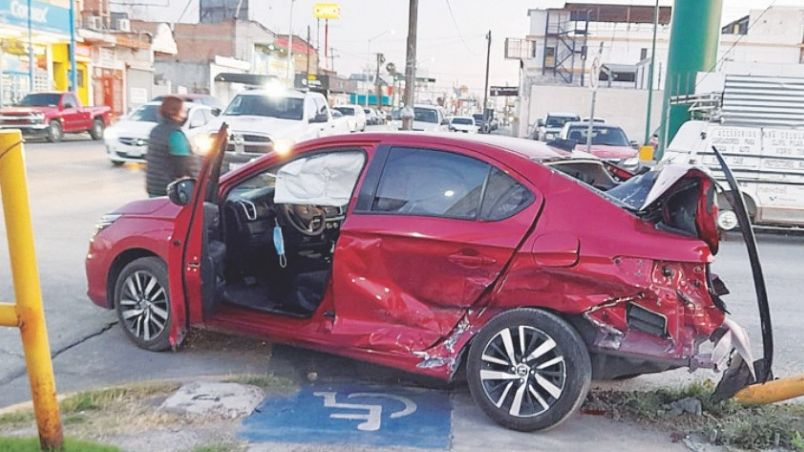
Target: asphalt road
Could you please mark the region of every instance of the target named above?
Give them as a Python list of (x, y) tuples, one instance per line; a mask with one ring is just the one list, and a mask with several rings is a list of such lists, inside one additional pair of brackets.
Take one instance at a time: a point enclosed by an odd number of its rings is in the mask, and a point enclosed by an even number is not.
[[(272, 350), (278, 359), (271, 360), (271, 347), (263, 342), (208, 334), (196, 335), (179, 353), (149, 353), (132, 346), (116, 325), (113, 313), (94, 306), (85, 295), (84, 258), (95, 221), (103, 214), (125, 203), (145, 196), (144, 173), (139, 165), (112, 167), (105, 157), (102, 145), (96, 142), (71, 140), (60, 144), (26, 144), (25, 150), (38, 260), (50, 339), (60, 392), (154, 378), (184, 378), (196, 376), (275, 370), (280, 366), (301, 376), (314, 369), (322, 378), (347, 364), (358, 367), (346, 373), (370, 380), (395, 381), (400, 377), (397, 372), (317, 354), (282, 347)], [(776, 346), (775, 372), (778, 377), (804, 372), (804, 332), (800, 327), (804, 312), (804, 238), (763, 234), (758, 242), (771, 300)], [(736, 235), (724, 241), (715, 268), (732, 291), (725, 299), (735, 319), (748, 328), (754, 343), (755, 353), (759, 354), (759, 327), (750, 270), (743, 243)], [(29, 392), (18, 331), (0, 327), (0, 400), (1, 407), (29, 399)], [(691, 377), (684, 370), (665, 375), (641, 377), (622, 384), (633, 388), (688, 381)], [(0, 299), (10, 301), (13, 297), (5, 240), (0, 241)], [(695, 374), (699, 378), (711, 375), (704, 372)], [(0, 224), (0, 231), (5, 235), (4, 225)]]

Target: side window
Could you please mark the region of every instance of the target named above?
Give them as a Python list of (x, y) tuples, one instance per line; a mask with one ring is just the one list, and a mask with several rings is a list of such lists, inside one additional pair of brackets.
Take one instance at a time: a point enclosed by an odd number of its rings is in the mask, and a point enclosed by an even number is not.
[(474, 219), (478, 217), (484, 185), (490, 169), (488, 164), (472, 158), (447, 152), (429, 150), (396, 148), (391, 150), (382, 173), (370, 210), (376, 212), (413, 215), (433, 216), (462, 219)]
[(525, 187), (499, 169), (492, 168), (486, 187), (482, 204), (480, 218), (483, 220), (494, 221), (508, 218), (520, 212), (532, 203), (534, 199), (533, 194)]
[(315, 117), (316, 115), (316, 106), (313, 98), (308, 97), (305, 101), (305, 116), (307, 119), (311, 119)]
[(77, 103), (74, 96), (71, 94), (66, 94), (65, 96), (64, 94), (62, 105), (63, 103), (63, 108), (67, 109), (68, 108), (75, 108), (77, 107)]
[(317, 114), (326, 114), (327, 112), (327, 106), (325, 100), (322, 98), (317, 97), (315, 98), (314, 98), (316, 105)]

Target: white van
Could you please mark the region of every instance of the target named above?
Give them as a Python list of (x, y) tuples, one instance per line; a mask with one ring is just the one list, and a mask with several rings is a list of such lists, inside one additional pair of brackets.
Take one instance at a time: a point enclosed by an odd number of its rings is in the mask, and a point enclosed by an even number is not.
[[(789, 228), (804, 227), (804, 129), (767, 127), (726, 126), (706, 121), (693, 120), (684, 123), (666, 150), (662, 160), (695, 164), (708, 168), (719, 181), (725, 180), (712, 150), (713, 145), (721, 152), (735, 176), (744, 195), (748, 212), (755, 226), (769, 228)], [(721, 210), (718, 221), (720, 227), (727, 230), (736, 227), (736, 218), (725, 199), (720, 198), (718, 204)]]

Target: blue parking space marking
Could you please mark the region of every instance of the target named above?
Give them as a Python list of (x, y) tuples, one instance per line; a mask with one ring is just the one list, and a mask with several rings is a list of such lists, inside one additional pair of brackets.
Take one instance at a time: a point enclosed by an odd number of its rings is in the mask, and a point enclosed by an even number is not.
[(264, 442), (342, 444), (359, 444), (379, 446), (401, 446), (436, 449), (445, 449), (449, 447), (451, 431), (451, 406), (448, 392), (407, 387), (348, 383), (321, 383), (303, 387), (294, 394), (268, 397), (253, 414), (244, 419), (238, 436), (252, 443)]

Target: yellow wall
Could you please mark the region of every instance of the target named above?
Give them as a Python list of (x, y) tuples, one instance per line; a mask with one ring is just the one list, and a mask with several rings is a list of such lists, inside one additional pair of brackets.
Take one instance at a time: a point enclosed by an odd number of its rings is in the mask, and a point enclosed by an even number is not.
[[(64, 91), (68, 90), (69, 84), (69, 72), (70, 68), (69, 49), (69, 44), (55, 44), (51, 46), (51, 50), (53, 65), (54, 88), (59, 91)], [(79, 85), (76, 93), (80, 102), (84, 105), (89, 105), (89, 74), (86, 62), (77, 61), (77, 68), (79, 72), (78, 81), (79, 79)]]

